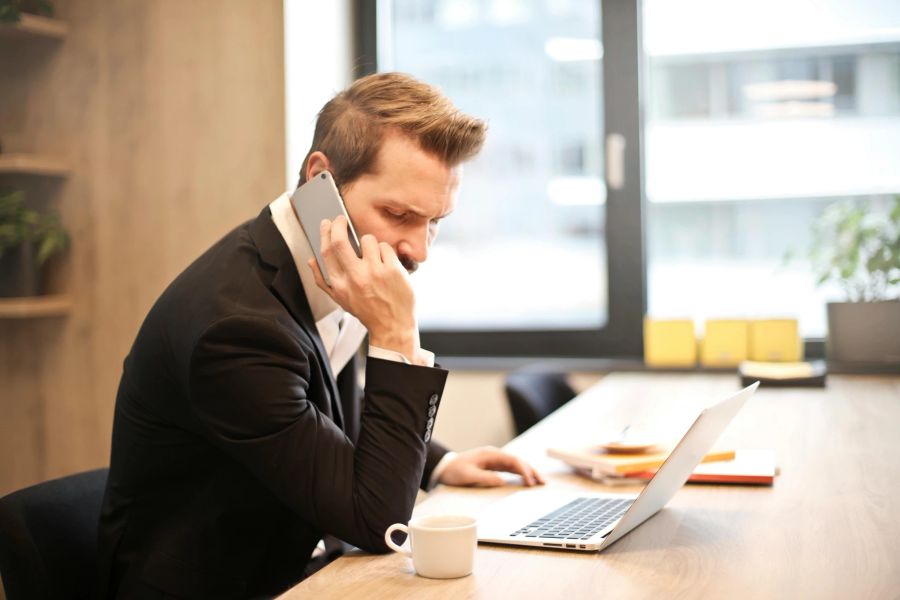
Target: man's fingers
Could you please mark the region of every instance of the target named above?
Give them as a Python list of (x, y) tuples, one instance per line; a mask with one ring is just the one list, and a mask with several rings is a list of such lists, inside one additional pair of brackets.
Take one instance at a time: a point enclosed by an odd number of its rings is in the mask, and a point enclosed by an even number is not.
[[(323, 219), (320, 224), (320, 253), (323, 260), (330, 279), (333, 279), (336, 273), (340, 273), (340, 266), (339, 262), (332, 252), (332, 241), (331, 239), (333, 223), (327, 219)], [(319, 272), (318, 264), (313, 272)], [(326, 283), (326, 289), (329, 287)]]
[(441, 482), (450, 485), (473, 485), (485, 487), (491, 487), (505, 485), (509, 477), (502, 476), (499, 472), (509, 472), (520, 476), (525, 485), (529, 486), (545, 484), (543, 478), (526, 462), (513, 455), (493, 447), (481, 447), (464, 452), (452, 460), (441, 475)]
[(475, 469), (471, 474), (471, 485), (475, 485), (485, 487), (498, 487), (504, 485), (505, 481), (500, 475), (493, 471), (481, 469)]
[(527, 463), (525, 463), (525, 466), (528, 470), (533, 481), (534, 485), (543, 485), (545, 482), (541, 475), (537, 471), (534, 467)]
[(380, 242), (378, 245), (382, 261), (384, 264), (404, 269), (399, 259), (391, 246), (384, 242)]
[(315, 259), (311, 258), (307, 263), (314, 276), (316, 284), (331, 297), (332, 295), (332, 288), (326, 283), (317, 263)]
[(481, 462), (485, 467), (496, 470), (508, 470), (511, 472), (519, 472), (524, 466), (521, 460), (511, 454), (495, 449), (484, 450)]
[[(317, 283), (343, 309), (357, 318), (367, 328), (372, 344), (412, 357), (418, 354), (418, 331), (415, 318), (415, 295), (406, 273), (394, 253), (371, 237), (360, 240), (362, 259), (358, 256), (348, 237), (348, 221), (346, 216), (339, 216), (333, 222), (325, 219), (320, 223), (319, 267), (331, 288), (326, 288), (317, 278)], [(392, 263), (386, 265), (382, 256), (394, 259)]]
[(320, 223), (320, 242), (323, 249), (330, 244), (331, 228), (332, 222), (327, 219), (323, 219)]
[(488, 450), (486, 453), (484, 466), (493, 470), (502, 470), (520, 475), (523, 479), (525, 484), (529, 486), (534, 485), (540, 481), (532, 468), (517, 457), (507, 453), (497, 450)]
[[(338, 215), (331, 224), (330, 237), (330, 246), (337, 260), (345, 270), (355, 261), (360, 260), (349, 241), (348, 224), (348, 220), (342, 215)], [(325, 240), (323, 236), (323, 245)]]
[(371, 263), (382, 264), (382, 259), (379, 244), (374, 236), (370, 234), (365, 234), (360, 239), (360, 245), (363, 259)]

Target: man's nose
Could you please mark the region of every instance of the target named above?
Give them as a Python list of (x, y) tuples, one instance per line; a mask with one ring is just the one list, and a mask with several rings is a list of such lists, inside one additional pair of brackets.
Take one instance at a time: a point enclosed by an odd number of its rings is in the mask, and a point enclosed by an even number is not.
[(398, 247), (399, 253), (404, 254), (418, 263), (424, 263), (427, 259), (431, 241), (428, 229), (426, 228), (422, 231), (416, 231), (414, 235), (408, 236), (402, 240)]

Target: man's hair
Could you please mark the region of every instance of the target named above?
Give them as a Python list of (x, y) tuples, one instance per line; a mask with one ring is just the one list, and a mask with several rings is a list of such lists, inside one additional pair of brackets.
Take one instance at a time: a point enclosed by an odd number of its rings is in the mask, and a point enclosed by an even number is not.
[(455, 166), (475, 156), (483, 145), (487, 128), (485, 122), (461, 112), (437, 89), (403, 73), (380, 73), (361, 78), (327, 102), (318, 114), (313, 141), (309, 152), (303, 162), (299, 184), (304, 184), (310, 153), (322, 151), (329, 160), (333, 177), (339, 187), (351, 184), (362, 175), (373, 172), (376, 158), (386, 133), (396, 131), (415, 141), (423, 151), (434, 156), (447, 166)]

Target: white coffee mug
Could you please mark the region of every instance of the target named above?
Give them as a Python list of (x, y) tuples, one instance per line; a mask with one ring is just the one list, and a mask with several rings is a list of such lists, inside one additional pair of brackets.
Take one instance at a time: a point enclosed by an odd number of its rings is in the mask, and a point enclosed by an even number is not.
[[(408, 526), (403, 524), (392, 524), (385, 532), (385, 543), (395, 551), (412, 557), (415, 570), (418, 575), (429, 578), (442, 579), (462, 577), (470, 574), (473, 569), (475, 551), (477, 544), (476, 519), (466, 516), (444, 515), (417, 517), (410, 521)], [(411, 551), (395, 544), (391, 538), (392, 533), (399, 530), (408, 534)]]

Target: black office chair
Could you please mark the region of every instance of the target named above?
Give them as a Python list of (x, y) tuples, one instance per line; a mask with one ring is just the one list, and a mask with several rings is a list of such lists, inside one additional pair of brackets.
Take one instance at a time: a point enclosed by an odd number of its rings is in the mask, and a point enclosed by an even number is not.
[(507, 399), (512, 413), (517, 436), (573, 398), (577, 394), (569, 384), (564, 373), (544, 371), (532, 369), (525, 369), (510, 373), (506, 378), (505, 387)]
[(91, 595), (95, 573), (99, 516), (108, 473), (108, 469), (100, 469), (52, 480), (17, 491), (0, 499), (0, 569), (7, 600), (43, 599), (88, 599)]

